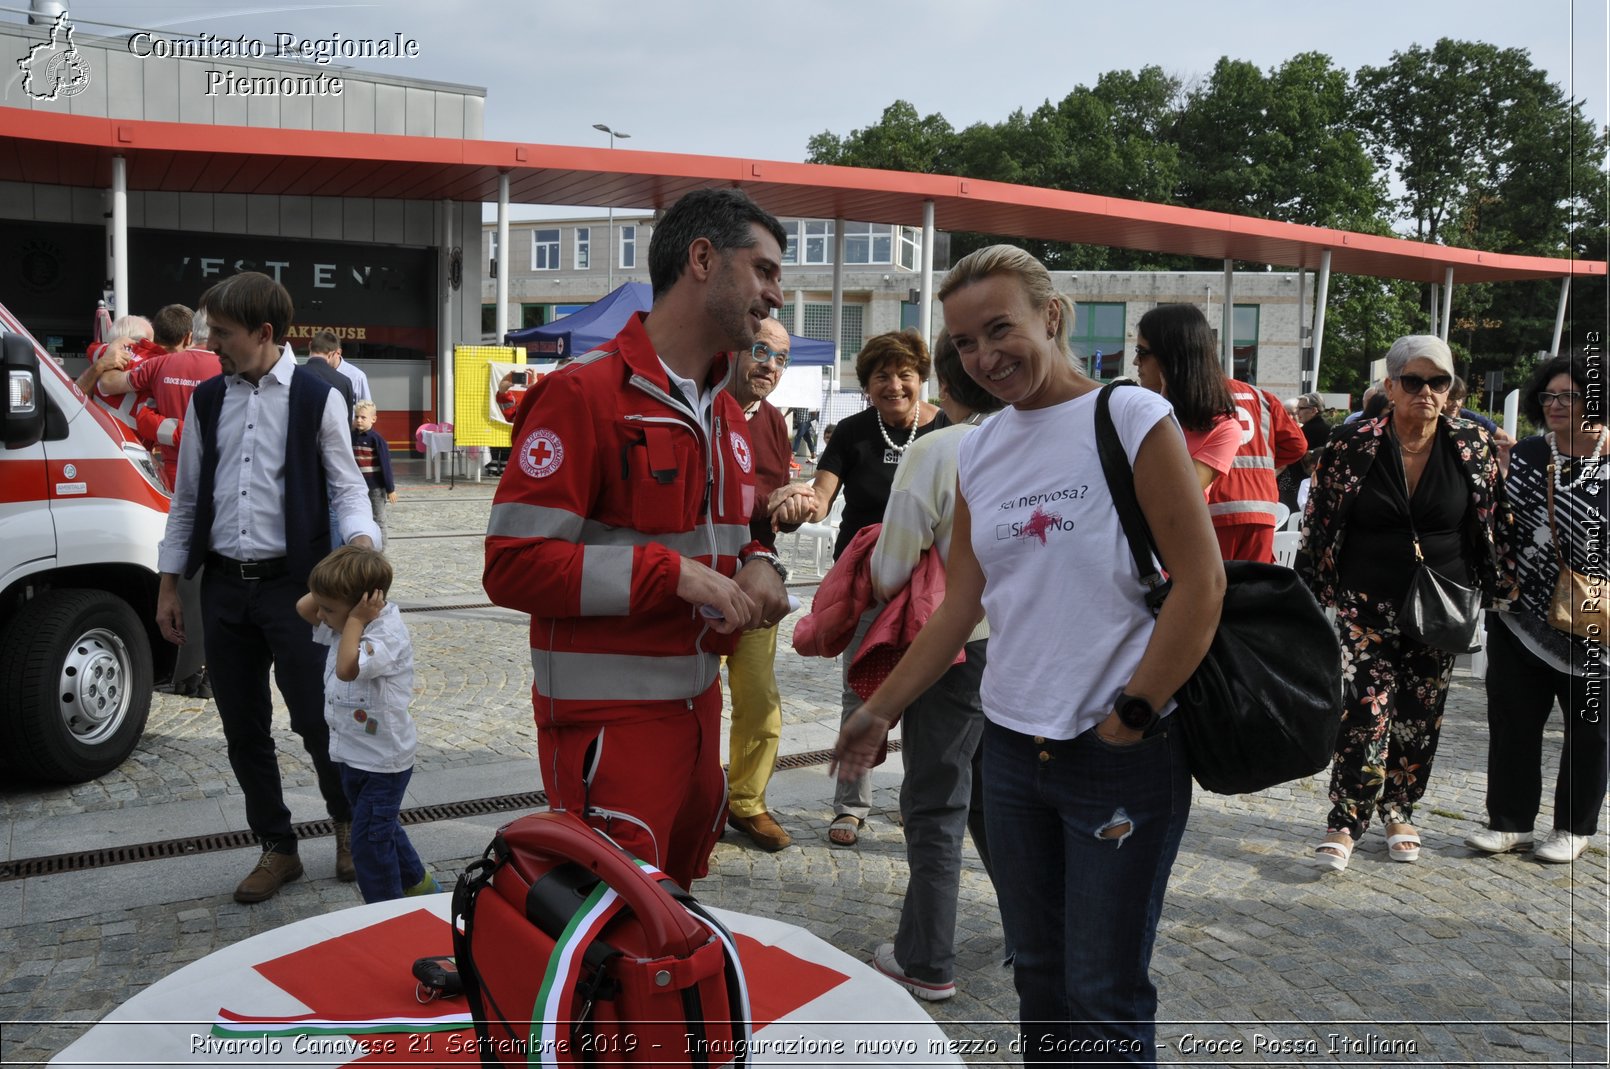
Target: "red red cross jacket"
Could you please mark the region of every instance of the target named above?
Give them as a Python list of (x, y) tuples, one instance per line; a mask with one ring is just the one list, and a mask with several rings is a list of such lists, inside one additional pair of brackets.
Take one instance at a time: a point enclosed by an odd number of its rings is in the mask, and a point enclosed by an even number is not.
[(1272, 393), (1231, 379), (1228, 383), (1242, 428), (1242, 441), (1230, 470), (1213, 482), (1206, 495), (1213, 525), (1223, 527), (1250, 524), (1273, 525), (1279, 496), (1275, 471), (1302, 458), (1307, 447), (1301, 428)]
[(749, 521), (754, 498), (753, 455), (741, 406), (721, 387), (729, 368), (719, 357), (706, 388), (714, 392), (708, 433), (688, 410), (651, 345), (639, 313), (607, 346), (579, 358), (532, 387), (516, 416), (510, 459), (495, 496), (488, 529), (483, 585), (494, 603), (530, 614), (535, 707), (538, 723), (611, 722), (651, 719), (688, 706), (716, 680), (719, 654), (732, 651), (738, 636), (716, 634), (695, 607), (677, 597), (676, 588), (684, 555), (732, 577), (750, 540)]

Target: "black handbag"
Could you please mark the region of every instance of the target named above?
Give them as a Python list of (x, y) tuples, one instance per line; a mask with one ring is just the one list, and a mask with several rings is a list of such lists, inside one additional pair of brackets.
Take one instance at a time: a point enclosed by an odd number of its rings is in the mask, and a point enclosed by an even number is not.
[[(1406, 636), (1434, 649), (1453, 654), (1467, 654), (1481, 647), (1473, 644), (1480, 619), (1482, 594), (1478, 588), (1466, 587), (1449, 579), (1425, 564), (1411, 508), (1408, 512), (1416, 565), (1416, 569), (1401, 603), (1397, 621), (1399, 630)], [(1400, 453), (1398, 458), (1407, 501), (1409, 494), (1406, 470)]]
[[(1291, 569), (1270, 563), (1225, 561), (1227, 584), (1219, 625), (1206, 656), (1174, 696), (1179, 708), (1169, 719), (1183, 732), (1192, 776), (1203, 789), (1218, 794), (1244, 794), (1312, 775), (1326, 767), (1333, 757), (1343, 703), (1340, 645), (1337, 634), (1312, 594)], [(1133, 474), (1107, 407), (1114, 383), (1103, 388), (1097, 402), (1096, 427), (1098, 450), (1108, 487), (1154, 614), (1159, 610), (1170, 588), (1157, 562), (1156, 546), (1134, 492)]]

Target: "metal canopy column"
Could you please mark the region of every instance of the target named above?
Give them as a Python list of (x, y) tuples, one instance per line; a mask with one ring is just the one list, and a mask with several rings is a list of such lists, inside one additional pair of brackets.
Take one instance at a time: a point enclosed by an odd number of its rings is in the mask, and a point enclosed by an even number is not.
[(1440, 336), (1439, 321), (1440, 297), (1440, 286), (1436, 283), (1430, 283), (1430, 289), (1428, 333)]
[(1233, 295), (1234, 277), (1233, 260), (1227, 258), (1223, 261), (1224, 267), (1224, 295), (1221, 316), (1221, 363), (1227, 377), (1234, 378), (1233, 325)]
[(127, 217), (127, 169), (125, 156), (114, 156), (112, 162), (112, 231), (111, 235), (113, 299), (114, 315), (120, 317), (130, 313), (128, 286)]
[[(844, 219), (835, 217), (834, 226), (831, 319), (832, 340), (834, 348), (834, 366), (836, 375), (842, 357), (842, 270), (844, 246)], [(800, 252), (803, 259), (803, 245)]]
[(1451, 313), (1451, 305), (1454, 271), (1451, 265), (1445, 268), (1443, 287), (1441, 311), (1439, 323), (1440, 328), (1439, 337), (1446, 343), (1449, 336)]
[(439, 287), (441, 306), (439, 310), (438, 343), (439, 356), (437, 422), (455, 422), (452, 328), (452, 304), (450, 276), (454, 231), (452, 217), (455, 203), (447, 198), (440, 202), (441, 220), (441, 245), (439, 259)]
[(1553, 333), (1549, 353), (1550, 357), (1559, 355), (1570, 289), (1571, 276), (1564, 276), (1561, 282), (1561, 289)]
[(922, 245), (920, 261), (921, 267), (919, 323), (925, 343), (932, 347), (934, 339), (932, 308), (933, 300), (933, 249), (935, 230), (935, 212), (933, 200), (925, 200), (923, 207), (923, 222)]
[(509, 199), (510, 183), (507, 171), (499, 174), (498, 191), (496, 285), (495, 345), (502, 346), (509, 329), (508, 301), (509, 295), (508, 251), (509, 239)]
[(1331, 251), (1328, 249), (1321, 251), (1319, 268), (1316, 283), (1315, 303), (1311, 333), (1313, 352), (1313, 377), (1312, 390), (1318, 390), (1319, 377), (1331, 265)]

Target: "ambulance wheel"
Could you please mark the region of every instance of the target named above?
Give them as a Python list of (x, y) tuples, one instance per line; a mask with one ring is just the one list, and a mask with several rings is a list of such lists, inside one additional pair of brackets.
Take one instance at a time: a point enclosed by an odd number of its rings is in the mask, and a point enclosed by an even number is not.
[(36, 780), (71, 783), (90, 781), (118, 767), (138, 744), (148, 717), (153, 685), (150, 640), (136, 613), (125, 601), (103, 590), (65, 589), (44, 592), (21, 607), (0, 639), (0, 680), (6, 680), (5, 712), (0, 717), (0, 751), (10, 772)]

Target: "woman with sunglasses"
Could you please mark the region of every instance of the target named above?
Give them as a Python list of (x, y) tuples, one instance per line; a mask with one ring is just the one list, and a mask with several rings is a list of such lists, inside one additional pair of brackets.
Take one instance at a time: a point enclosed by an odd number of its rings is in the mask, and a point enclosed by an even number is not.
[(1141, 385), (1167, 398), (1184, 433), (1186, 444), (1204, 494), (1216, 479), (1230, 470), (1241, 443), (1241, 428), (1227, 378), (1218, 361), (1211, 330), (1203, 313), (1193, 304), (1162, 304), (1143, 315), (1137, 326), (1137, 339), (1134, 351), (1136, 375)]
[(1420, 855), (1420, 838), (1412, 822), (1414, 806), (1424, 794), (1435, 754), (1454, 655), (1428, 646), (1400, 631), (1397, 618), (1417, 567), (1416, 538), (1426, 565), (1454, 583), (1481, 588), (1485, 602), (1509, 593), (1501, 568), (1494, 522), (1504, 511), (1497, 457), (1487, 434), (1473, 423), (1449, 420), (1441, 411), (1454, 374), (1449, 346), (1434, 335), (1400, 337), (1387, 352), (1386, 415), (1342, 426), (1324, 449), (1313, 478), (1295, 567), (1321, 603), (1335, 608), (1342, 645), (1345, 706), (1333, 764), (1326, 836), (1315, 848), (1319, 865), (1341, 871), (1376, 812), (1384, 823), (1390, 860), (1413, 863)]
[[(927, 346), (916, 329), (884, 333), (869, 340), (856, 358), (857, 378), (871, 405), (866, 410), (841, 420), (819, 457), (813, 483), (783, 487), (769, 498), (775, 522), (785, 525), (822, 521), (828, 514), (835, 496), (842, 491), (846, 500), (833, 554), (836, 561), (862, 527), (881, 522), (897, 467), (906, 449), (922, 436), (943, 425), (934, 421), (940, 410), (920, 397), (932, 365)], [(841, 781), (835, 791), (834, 816), (828, 833), (831, 845), (854, 846), (871, 807), (871, 788), (869, 778), (847, 783)], [(862, 702), (848, 684), (848, 668), (876, 614), (875, 608), (865, 615), (850, 646), (843, 652), (843, 717), (848, 718)]]
[[(1603, 384), (1590, 384), (1586, 361), (1579, 355), (1561, 355), (1541, 363), (1522, 392), (1522, 411), (1547, 430), (1513, 446), (1506, 486), (1515, 522), (1514, 555), (1520, 594), (1507, 612), (1489, 614), (1486, 684), (1490, 733), (1487, 794), (1488, 828), (1466, 838), (1467, 845), (1490, 854), (1531, 846), (1542, 792), (1541, 760), (1543, 729), (1557, 700), (1562, 710), (1564, 737), (1553, 807), (1552, 835), (1533, 849), (1533, 856), (1551, 863), (1569, 863), (1578, 857), (1595, 833), (1606, 790), (1610, 735), (1604, 701), (1607, 660), (1605, 644), (1551, 627), (1548, 614), (1561, 561), (1605, 586), (1610, 583), (1604, 556), (1604, 524), (1610, 517), (1610, 473), (1606, 466), (1607, 435), (1602, 416)], [(1591, 389), (1598, 396), (1591, 415), (1587, 401)]]

